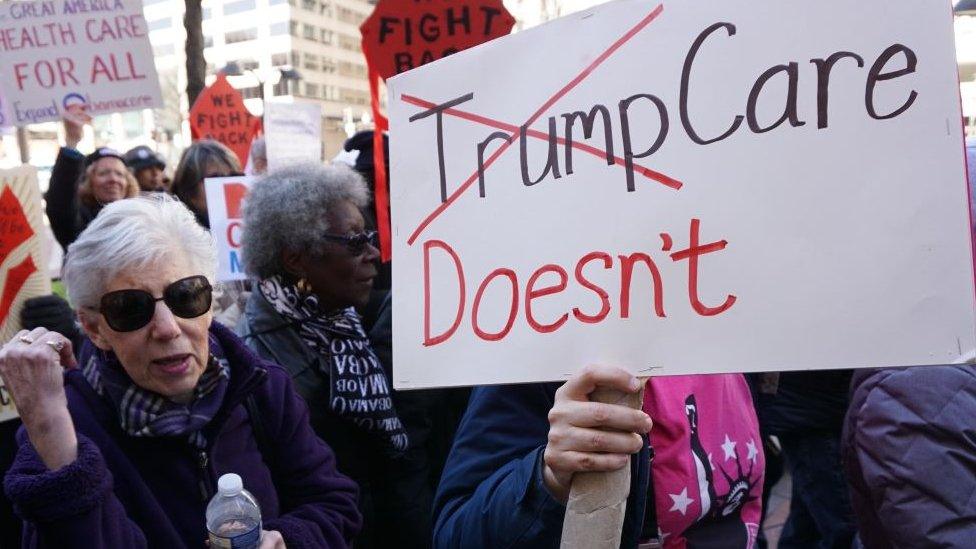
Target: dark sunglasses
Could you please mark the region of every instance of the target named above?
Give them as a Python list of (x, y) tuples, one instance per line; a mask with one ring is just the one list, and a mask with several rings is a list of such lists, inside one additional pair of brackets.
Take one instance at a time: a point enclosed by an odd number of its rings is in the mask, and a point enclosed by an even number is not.
[(155, 298), (151, 293), (136, 289), (127, 289), (110, 292), (102, 296), (98, 310), (104, 317), (109, 327), (118, 332), (129, 332), (137, 330), (149, 324), (154, 315), (156, 302), (163, 301), (175, 316), (187, 319), (199, 317), (210, 309), (212, 301), (212, 287), (205, 276), (199, 275), (178, 280), (165, 287), (162, 298)]
[(375, 249), (379, 247), (378, 231), (369, 230), (349, 236), (334, 235), (328, 233), (324, 235), (325, 239), (329, 241), (345, 245), (349, 253), (354, 256), (362, 255), (366, 250), (368, 245), (372, 245)]

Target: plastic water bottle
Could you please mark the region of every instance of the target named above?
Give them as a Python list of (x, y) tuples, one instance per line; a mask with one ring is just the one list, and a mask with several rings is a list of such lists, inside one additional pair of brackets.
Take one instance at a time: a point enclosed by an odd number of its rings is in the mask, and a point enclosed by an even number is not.
[(262, 527), (261, 513), (254, 497), (244, 489), (241, 477), (233, 472), (221, 476), (218, 481), (218, 492), (207, 505), (206, 519), (211, 549), (255, 549), (259, 547)]

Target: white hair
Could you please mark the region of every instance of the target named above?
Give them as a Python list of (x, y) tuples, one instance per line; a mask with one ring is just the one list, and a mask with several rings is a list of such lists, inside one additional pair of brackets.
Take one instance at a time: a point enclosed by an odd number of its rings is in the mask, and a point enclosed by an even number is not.
[(194, 274), (203, 274), (213, 283), (216, 269), (216, 249), (212, 236), (196, 222), (195, 217), (183, 203), (162, 194), (115, 201), (105, 206), (74, 243), (69, 246), (63, 272), (63, 279), (71, 302), (75, 308), (96, 307), (105, 291), (105, 285), (123, 272), (151, 268), (162, 263), (183, 258), (195, 270)]

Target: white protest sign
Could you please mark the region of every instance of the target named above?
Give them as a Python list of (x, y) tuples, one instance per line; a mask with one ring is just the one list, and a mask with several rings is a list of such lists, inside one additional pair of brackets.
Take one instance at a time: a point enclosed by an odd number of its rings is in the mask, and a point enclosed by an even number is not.
[(58, 119), (69, 106), (87, 104), (89, 115), (158, 107), (162, 105), (161, 93), (140, 0), (38, 0), (0, 2), (0, 85), (8, 103), (8, 124), (17, 126)]
[(265, 103), (264, 125), (268, 170), (272, 171), (290, 164), (305, 162), (320, 162), (322, 157), (322, 107), (319, 103), (270, 101)]
[[(48, 261), (48, 248), (36, 168), (27, 165), (7, 170), (0, 170), (0, 341), (9, 341), (22, 327), (20, 316), (24, 301), (32, 297), (51, 294), (51, 283), (45, 268)], [(0, 422), (16, 417), (17, 413), (9, 394), (0, 379)]]
[(7, 102), (3, 94), (2, 86), (0, 86), (0, 128), (9, 128), (13, 126), (11, 121), (11, 117)]
[(218, 256), (217, 282), (247, 279), (241, 259), (242, 211), (247, 192), (258, 177), (243, 176), (207, 178), (204, 182), (211, 233), (216, 241)]
[(456, 54), (391, 79), (389, 84), (394, 262), (394, 322), (395, 386), (400, 388), (561, 380), (589, 363), (620, 365), (636, 373), (659, 375), (950, 363), (976, 347), (972, 245), (950, 6), (941, 0), (887, 1), (712, 0), (668, 2), (625, 0), (605, 5)]

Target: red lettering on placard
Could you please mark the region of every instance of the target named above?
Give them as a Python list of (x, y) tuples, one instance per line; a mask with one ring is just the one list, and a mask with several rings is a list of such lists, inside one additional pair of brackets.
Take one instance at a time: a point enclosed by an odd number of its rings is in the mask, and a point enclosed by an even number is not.
[(702, 316), (713, 316), (728, 310), (735, 302), (737, 298), (733, 295), (728, 295), (722, 305), (715, 307), (708, 307), (701, 302), (698, 293), (699, 257), (711, 253), (725, 249), (728, 241), (722, 240), (699, 246), (700, 219), (691, 219), (689, 247), (671, 254), (672, 260), (677, 261), (688, 259), (688, 291), (690, 303), (695, 311)]
[[(464, 312), (466, 292), (463, 268), (460, 259), (454, 250), (445, 242), (437, 240), (424, 242), (424, 346), (432, 346), (444, 342), (452, 336), (461, 324)], [(451, 257), (456, 268), (459, 284), (459, 303), (455, 319), (449, 330), (432, 338), (430, 322), (431, 316), (430, 297), (431, 293), (430, 282), (430, 269), (429, 265), (430, 251), (434, 247), (444, 249)]]
[[(532, 301), (537, 298), (562, 292), (566, 289), (568, 281), (568, 273), (559, 265), (548, 264), (536, 270), (527, 282), (525, 301), (526, 319), (531, 328), (540, 333), (550, 333), (560, 328), (568, 319), (568, 313), (564, 313), (555, 322), (548, 324), (542, 324), (535, 319), (532, 310)], [(539, 289), (534, 289), (534, 285), (542, 275), (549, 272), (558, 274), (560, 283)]]
[(228, 219), (239, 219), (243, 218), (242, 207), (248, 191), (248, 187), (241, 183), (233, 182), (224, 184), (224, 193), (226, 210)]
[[(486, 341), (498, 341), (504, 339), (514, 328), (520, 304), (524, 304), (526, 323), (530, 329), (538, 333), (552, 333), (563, 327), (569, 320), (569, 313), (564, 313), (550, 323), (540, 322), (533, 310), (533, 300), (565, 292), (568, 287), (569, 277), (565, 268), (557, 264), (546, 264), (534, 270), (525, 287), (525, 298), (520, 302), (519, 276), (513, 269), (502, 267), (492, 270), (481, 282), (475, 294), (470, 312), (470, 325), (475, 336)], [(446, 342), (455, 335), (468, 311), (466, 307), (466, 279), (461, 257), (453, 247), (441, 240), (424, 241), (423, 277), (424, 281), (424, 346), (432, 346)], [(639, 263), (646, 266), (653, 292), (653, 311), (656, 318), (666, 318), (664, 306), (665, 281), (650, 253), (638, 252), (613, 256), (605, 251), (593, 251), (580, 258), (575, 264), (575, 280), (580, 287), (596, 295), (600, 299), (601, 309), (595, 314), (584, 313), (579, 306), (569, 308), (576, 320), (585, 325), (599, 324), (607, 319), (611, 310), (610, 295), (608, 291), (585, 276), (583, 271), (591, 262), (602, 262), (604, 270), (612, 269), (616, 258), (619, 262), (619, 279), (620, 320), (631, 319), (630, 301), (635, 265)], [(433, 248), (439, 248), (446, 252), (453, 262), (458, 282), (459, 296), (456, 309), (452, 309), (447, 317), (454, 318), (449, 328), (435, 337), (430, 331), (434, 314), (431, 304), (431, 274), (430, 255)], [(674, 262), (688, 260), (688, 294), (691, 307), (698, 315), (708, 317), (718, 315), (728, 310), (736, 301), (736, 296), (729, 294), (723, 304), (712, 308), (703, 304), (699, 296), (699, 257), (726, 249), (727, 241), (723, 240), (699, 245), (700, 220), (691, 219), (689, 247), (668, 255)], [(490, 309), (505, 311), (507, 304), (508, 315), (503, 327), (497, 332), (486, 331), (482, 326), (481, 310), (491, 302), (485, 297), (488, 286), (498, 278), (507, 278), (511, 286), (510, 302), (503, 301)], [(536, 288), (538, 281), (546, 273), (553, 273), (558, 277), (557, 281), (547, 286)], [(669, 242), (664, 246), (670, 248)]]
[[(515, 272), (507, 268), (500, 268), (495, 270), (487, 276), (479, 287), (474, 300), (472, 312), (472, 327), (476, 335), (480, 338), (487, 341), (497, 341), (502, 339), (509, 333), (513, 326), (517, 315), (519, 299), (518, 281)], [(481, 302), (484, 293), (491, 281), (498, 277), (506, 277), (510, 280), (512, 288), (511, 305), (509, 315), (505, 325), (502, 330), (496, 333), (492, 333), (486, 332), (480, 328), (478, 321), (478, 315)]]

